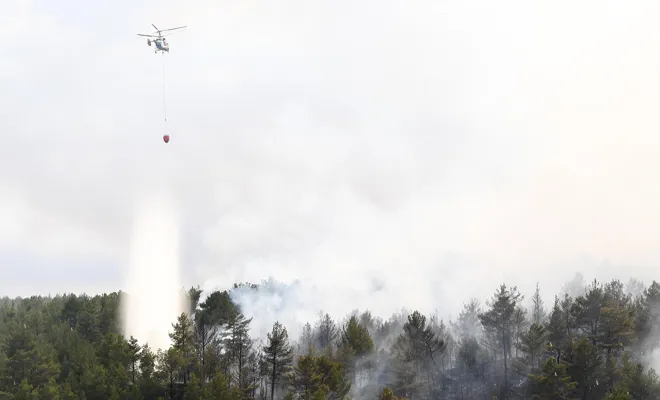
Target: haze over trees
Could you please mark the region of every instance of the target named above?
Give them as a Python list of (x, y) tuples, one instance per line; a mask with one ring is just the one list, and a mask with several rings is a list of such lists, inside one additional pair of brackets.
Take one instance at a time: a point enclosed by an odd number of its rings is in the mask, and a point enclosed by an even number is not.
[(194, 287), (187, 291), (192, 307), (172, 322), (170, 348), (158, 352), (133, 337), (123, 337), (118, 321), (120, 293), (89, 296), (72, 294), (47, 297), (0, 299), (0, 399), (67, 400), (213, 399), (222, 400), (257, 399), (384, 399), (600, 399), (615, 400), (660, 398), (660, 380), (655, 371), (645, 366), (648, 358), (660, 345), (660, 284), (654, 281), (647, 287), (632, 279), (627, 286), (617, 280), (605, 283), (595, 281), (581, 287), (574, 282), (549, 305), (543, 303), (540, 286), (527, 300), (515, 287), (502, 284), (495, 288), (488, 303), (468, 298), (456, 320), (448, 321), (413, 310), (401, 312), (386, 320), (372, 316), (368, 310), (357, 311), (339, 322), (323, 312), (303, 326), (301, 337), (291, 337), (286, 327), (277, 321), (264, 339), (249, 337), (252, 318), (231, 301), (231, 290), (240, 288), (259, 291), (259, 285), (235, 285), (233, 289), (206, 294)]

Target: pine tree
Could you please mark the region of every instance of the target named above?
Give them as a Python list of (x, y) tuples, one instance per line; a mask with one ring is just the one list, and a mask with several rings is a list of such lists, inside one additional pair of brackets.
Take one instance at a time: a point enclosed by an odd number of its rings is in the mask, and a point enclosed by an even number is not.
[(651, 285), (645, 290), (643, 296), (638, 300), (636, 305), (637, 311), (635, 326), (638, 336), (642, 338), (641, 343), (642, 349), (645, 353), (649, 354), (660, 347), (660, 283), (653, 281)]
[(267, 344), (263, 349), (264, 360), (269, 371), (271, 400), (274, 399), (276, 385), (289, 371), (291, 367), (293, 359), (293, 351), (289, 343), (288, 334), (286, 329), (279, 322), (275, 322), (271, 332), (267, 334)]
[(308, 321), (304, 326), (302, 332), (299, 345), (299, 353), (307, 355), (314, 355), (314, 333), (311, 325)]
[(145, 343), (141, 348), (139, 355), (140, 375), (140, 379), (151, 379), (153, 374), (155, 370), (155, 366), (156, 356), (151, 349), (148, 344)]
[(181, 313), (177, 319), (177, 322), (173, 324), (173, 331), (169, 335), (172, 341), (172, 348), (178, 353), (177, 357), (180, 363), (182, 379), (184, 386), (187, 384), (193, 366), (195, 362), (194, 353), (194, 332), (192, 322), (186, 313)]
[(372, 361), (368, 356), (372, 354), (375, 350), (375, 346), (367, 328), (361, 324), (356, 316), (352, 315), (347, 323), (342, 328), (338, 345), (339, 349), (337, 358), (342, 362), (348, 374), (350, 374), (355, 382), (364, 372), (368, 375), (373, 366)]
[(547, 326), (549, 346), (551, 350), (555, 353), (557, 362), (561, 361), (562, 350), (568, 338), (568, 334), (564, 316), (559, 299), (556, 295), (552, 311)]
[(438, 339), (444, 343), (444, 349), (438, 356), (439, 365), (444, 373), (445, 368), (449, 368), (452, 361), (453, 354), (456, 350), (456, 344), (453, 338), (443, 320), (434, 315), (430, 319), (430, 327)]
[(131, 336), (128, 343), (128, 355), (130, 363), (131, 383), (135, 384), (136, 379), (136, 375), (138, 364), (140, 357), (140, 346), (138, 341), (135, 337)]
[(546, 316), (546, 311), (544, 305), (543, 299), (540, 295), (540, 291), (539, 284), (537, 283), (535, 292), (532, 298), (531, 323), (535, 324), (540, 325), (545, 322)]
[(540, 357), (545, 349), (547, 341), (548, 333), (544, 325), (536, 324), (532, 324), (526, 332), (521, 337), (521, 350), (527, 355), (530, 367), (534, 369), (538, 366), (539, 369), (541, 362)]
[(324, 350), (329, 356), (333, 356), (331, 354), (333, 346), (339, 335), (339, 331), (335, 323), (327, 312), (326, 314), (321, 314), (319, 321), (317, 323), (317, 329), (318, 337), (317, 335), (318, 347), (319, 351), (323, 352)]
[(12, 398), (15, 400), (39, 400), (39, 390), (29, 383), (27, 379), (23, 379), (20, 384), (16, 393)]
[(379, 400), (408, 400), (405, 398), (400, 398), (395, 396), (392, 390), (386, 387), (385, 386), (379, 395)]
[(229, 294), (227, 291), (214, 291), (205, 300), (205, 301), (199, 304), (199, 309), (203, 312), (205, 312), (208, 318), (206, 322), (212, 325), (225, 325), (230, 319), (234, 315), (239, 312), (238, 307), (233, 303)]
[(494, 296), (489, 310), (479, 315), (481, 322), (485, 329), (496, 337), (499, 342), (503, 355), (504, 375), (504, 392), (507, 393), (509, 388), (508, 375), (508, 362), (510, 351), (512, 344), (512, 339), (517, 306), (523, 297), (518, 291), (516, 287), (509, 288), (503, 283)]
[(194, 339), (196, 356), (199, 364), (200, 385), (204, 387), (209, 369), (209, 355), (215, 353), (215, 347), (219, 346), (220, 340), (218, 336), (220, 325), (213, 321), (212, 311), (205, 309), (201, 309), (195, 313), (194, 319)]
[[(518, 357), (518, 350), (521, 346), (521, 339), (527, 328), (528, 324), (526, 316), (526, 311), (520, 306), (516, 306), (513, 318), (513, 338), (515, 346), (515, 356)], [(508, 355), (511, 357), (511, 354)]]
[(340, 341), (340, 347), (350, 353), (352, 357), (361, 357), (374, 351), (375, 347), (372, 339), (366, 327), (359, 323), (357, 317), (352, 316), (344, 326), (341, 332)]
[(317, 392), (322, 391), (326, 399), (343, 399), (349, 391), (351, 387), (350, 379), (346, 378), (344, 369), (341, 363), (332, 361), (326, 356), (316, 357), (308, 355), (301, 357), (298, 362), (291, 375), (291, 384), (293, 391), (300, 399), (312, 399)]
[(566, 399), (564, 400), (578, 399), (576, 392), (577, 382), (572, 381), (571, 377), (567, 372), (567, 366), (559, 362), (554, 358), (548, 358), (545, 362), (540, 373), (529, 375), (532, 382), (531, 388), (532, 394), (532, 399), (537, 400), (553, 400)]
[(582, 296), (577, 297), (571, 310), (571, 313), (575, 319), (576, 327), (580, 329), (582, 333), (591, 339), (593, 344), (597, 343), (599, 339), (601, 316), (601, 310), (604, 304), (605, 299), (602, 287), (595, 279), (592, 284), (588, 287), (587, 292)]
[(594, 388), (598, 386), (597, 384), (603, 362), (599, 348), (593, 344), (591, 339), (587, 337), (583, 337), (573, 343), (567, 352), (566, 361), (568, 366), (567, 371), (569, 376), (578, 383), (578, 390), (582, 398), (587, 398)]
[[(432, 396), (435, 384), (435, 375), (440, 372), (435, 360), (445, 349), (445, 343), (433, 330), (431, 326), (426, 324), (426, 317), (415, 310), (408, 318), (403, 328), (403, 332), (399, 337), (393, 349), (398, 363), (398, 380), (405, 383), (401, 389), (405, 386), (407, 393), (416, 393), (424, 397)], [(426, 372), (421, 375), (421, 371)]]
[(252, 318), (246, 319), (244, 315), (239, 312), (231, 317), (228, 322), (223, 337), (223, 344), (228, 354), (230, 363), (235, 367), (237, 376), (236, 385), (241, 391), (247, 391), (249, 386), (246, 380), (248, 360), (252, 350), (252, 341), (249, 335), (249, 328)]
[(457, 358), (457, 364), (467, 381), (471, 381), (472, 376), (476, 378), (481, 377), (481, 370), (480, 366), (486, 357), (484, 351), (475, 337), (464, 336), (459, 343)]

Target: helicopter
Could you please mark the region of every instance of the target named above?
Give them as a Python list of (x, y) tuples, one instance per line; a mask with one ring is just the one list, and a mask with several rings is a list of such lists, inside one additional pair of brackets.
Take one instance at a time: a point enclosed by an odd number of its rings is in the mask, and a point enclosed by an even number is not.
[(179, 27), (160, 30), (153, 24), (151, 25), (156, 29), (156, 33), (159, 35), (137, 34), (140, 36), (148, 37), (147, 43), (150, 47), (153, 42), (155, 46), (154, 54), (159, 52), (157, 51), (161, 51), (162, 53), (169, 52), (169, 45), (164, 37), (170, 34), (162, 35), (161, 32), (172, 31), (174, 30), (186, 28), (186, 26)]

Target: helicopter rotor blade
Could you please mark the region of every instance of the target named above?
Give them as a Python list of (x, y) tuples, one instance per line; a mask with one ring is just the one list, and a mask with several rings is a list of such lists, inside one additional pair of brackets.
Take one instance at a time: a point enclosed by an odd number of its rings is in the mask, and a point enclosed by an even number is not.
[(170, 31), (180, 29), (186, 28), (188, 26), (180, 26), (180, 27), (165, 29), (159, 32), (161, 32)]
[(178, 32), (169, 32), (171, 33), (163, 34), (162, 33), (161, 37), (166, 37), (176, 33)]
[(160, 31), (153, 23), (152, 26), (156, 29), (159, 34), (160, 32)]
[(137, 34), (138, 36), (151, 37), (157, 37), (159, 36), (153, 35), (141, 34)]

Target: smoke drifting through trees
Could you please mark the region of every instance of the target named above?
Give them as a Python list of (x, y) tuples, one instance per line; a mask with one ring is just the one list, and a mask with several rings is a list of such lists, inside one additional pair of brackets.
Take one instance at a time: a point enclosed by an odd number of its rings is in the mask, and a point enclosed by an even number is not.
[(269, 291), (268, 282), (258, 285), (235, 285), (231, 290), (206, 293), (195, 287), (186, 292), (191, 307), (171, 323), (169, 348), (154, 352), (148, 343), (122, 336), (118, 321), (120, 293), (92, 297), (68, 295), (51, 298), (3, 299), (0, 310), (0, 392), (10, 398), (30, 398), (213, 399), (343, 399), (347, 397), (371, 399), (525, 399), (651, 399), (660, 397), (660, 379), (648, 363), (660, 346), (660, 284), (654, 281), (648, 288), (632, 279), (627, 286), (617, 280), (605, 283), (594, 281), (579, 288), (580, 276), (568, 286), (574, 292), (558, 294), (548, 309), (541, 300), (542, 287), (538, 286), (529, 301), (514, 287), (501, 284), (485, 304), (470, 298), (456, 318), (447, 322), (436, 315), (404, 310), (386, 319), (361, 309), (338, 321), (324, 311), (303, 326), (299, 336), (292, 337), (286, 325), (276, 321), (265, 336), (251, 337), (251, 325), (256, 321), (231, 300), (235, 290)]

